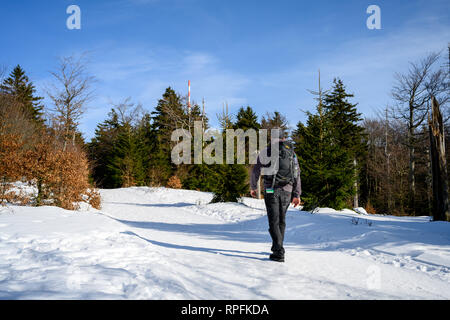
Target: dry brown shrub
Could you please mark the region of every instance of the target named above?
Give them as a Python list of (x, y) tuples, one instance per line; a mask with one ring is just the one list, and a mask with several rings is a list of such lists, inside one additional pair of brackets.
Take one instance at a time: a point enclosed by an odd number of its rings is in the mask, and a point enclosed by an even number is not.
[(23, 166), (23, 162), (24, 150), (32, 144), (36, 129), (35, 125), (24, 111), (21, 104), (12, 96), (0, 92), (0, 204), (10, 203), (19, 204), (26, 204), (31, 200), (25, 194), (16, 190), (11, 190), (15, 181), (21, 180), (25, 173)]
[(170, 177), (167, 183), (167, 187), (170, 188), (176, 189), (180, 189), (182, 188), (182, 184), (180, 178), (179, 180), (178, 176), (174, 175), (175, 176)]
[(96, 189), (89, 189), (86, 194), (87, 198), (87, 202), (94, 208), (100, 210), (101, 208), (101, 196), (98, 190)]
[(83, 195), (86, 194), (89, 187), (88, 178), (89, 171), (88, 168), (88, 163), (86, 155), (81, 151), (76, 148), (65, 150), (67, 151), (58, 150), (57, 155), (57, 167), (54, 173), (55, 183), (53, 192), (57, 205), (70, 210), (79, 208), (74, 203), (83, 201)]
[(65, 152), (61, 147), (51, 136), (44, 135), (38, 143), (30, 150), (25, 153), (24, 167), (27, 174), (27, 178), (35, 181), (38, 189), (38, 195), (36, 201), (36, 205), (41, 205), (45, 199), (50, 200), (57, 206), (70, 210), (78, 209), (77, 202), (83, 202), (83, 195), (87, 194), (89, 189), (88, 176), (89, 172), (88, 165), (88, 161), (85, 153), (76, 146), (67, 147)]
[(30, 196), (21, 192), (17, 193), (16, 191), (10, 191), (5, 194), (0, 201), (0, 202), (3, 201), (3, 205), (6, 205), (6, 203), (17, 205), (22, 205), (20, 206), (29, 205), (32, 201), (32, 200)]
[(22, 143), (16, 135), (12, 134), (4, 134), (0, 132), (0, 205), (10, 200), (12, 196), (9, 192), (11, 187), (11, 183), (19, 179), (23, 172), (21, 164), (22, 148)]
[(376, 214), (376, 209), (372, 206), (370, 202), (369, 201), (366, 205), (365, 209), (367, 213), (372, 214)]

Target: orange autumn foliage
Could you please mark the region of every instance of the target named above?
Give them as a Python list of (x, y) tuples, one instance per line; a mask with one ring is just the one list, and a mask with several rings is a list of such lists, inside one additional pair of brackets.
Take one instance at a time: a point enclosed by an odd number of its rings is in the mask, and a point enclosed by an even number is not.
[(83, 151), (77, 146), (70, 146), (64, 150), (59, 142), (51, 135), (41, 132), (32, 144), (25, 148), (21, 137), (10, 134), (0, 132), (0, 203), (17, 203), (24, 204), (28, 199), (22, 199), (17, 195), (10, 192), (12, 182), (19, 180), (26, 180), (37, 187), (38, 193), (34, 200), (36, 205), (41, 205), (45, 204), (54, 205), (70, 210), (78, 209), (78, 202), (86, 201), (99, 210), (101, 202), (100, 195), (97, 190), (91, 189), (88, 181), (89, 169), (87, 157)]
[(182, 184), (180, 178), (179, 180), (178, 176), (174, 175), (175, 176), (170, 177), (167, 183), (167, 187), (170, 188), (176, 189), (180, 189), (182, 188)]

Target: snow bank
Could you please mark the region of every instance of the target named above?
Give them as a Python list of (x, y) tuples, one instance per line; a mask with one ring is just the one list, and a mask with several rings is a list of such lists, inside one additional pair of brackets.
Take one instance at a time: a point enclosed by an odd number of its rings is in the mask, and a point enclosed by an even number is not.
[(361, 215), (352, 210), (337, 211), (323, 207), (313, 214), (292, 208), (288, 210), (285, 240), (286, 261), (283, 265), (269, 261), (270, 240), (263, 200), (244, 198), (242, 203), (209, 204), (213, 194), (202, 192), (161, 188), (134, 187), (124, 189), (102, 190), (102, 211), (86, 207), (78, 211), (69, 211), (54, 207), (26, 207), (12, 206), (0, 208), (0, 298), (7, 299), (450, 299), (450, 224), (445, 222), (429, 222), (428, 217), (399, 217), (375, 215)]

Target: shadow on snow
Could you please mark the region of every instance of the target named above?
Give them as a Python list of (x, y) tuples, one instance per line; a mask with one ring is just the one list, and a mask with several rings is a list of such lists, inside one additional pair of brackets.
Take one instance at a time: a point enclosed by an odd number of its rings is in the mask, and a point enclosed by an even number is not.
[(126, 231), (121, 233), (135, 236), (154, 245), (168, 248), (204, 252), (215, 254), (220, 254), (220, 255), (236, 257), (251, 259), (265, 261), (270, 260), (267, 258), (261, 258), (250, 256), (247, 254), (258, 255), (262, 255), (266, 256), (269, 254), (266, 252), (253, 252), (234, 250), (220, 249), (201, 247), (182, 245), (173, 244), (165, 242), (158, 241), (145, 238), (131, 231)]

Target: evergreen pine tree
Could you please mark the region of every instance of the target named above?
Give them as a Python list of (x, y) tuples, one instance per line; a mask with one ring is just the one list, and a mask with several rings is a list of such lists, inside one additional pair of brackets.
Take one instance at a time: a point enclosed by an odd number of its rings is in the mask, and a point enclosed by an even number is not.
[(236, 121), (234, 125), (233, 124), (234, 129), (242, 129), (245, 131), (249, 129), (260, 130), (261, 126), (258, 121), (258, 118), (256, 114), (250, 106), (248, 106), (244, 109), (243, 107), (240, 108), (236, 117)]
[(35, 123), (39, 124), (43, 124), (43, 105), (40, 104), (40, 101), (44, 98), (35, 96), (36, 88), (26, 75), (24, 70), (18, 64), (13, 70), (8, 78), (4, 79), (3, 83), (0, 86), (0, 91), (6, 94), (13, 96), (22, 106), (24, 111)]
[(136, 133), (133, 127), (128, 123), (124, 123), (120, 128), (113, 151), (113, 157), (108, 167), (111, 171), (114, 180), (120, 183), (120, 187), (126, 187), (144, 185), (145, 174), (138, 142)]
[(139, 156), (142, 162), (142, 169), (144, 173), (144, 185), (150, 185), (151, 183), (149, 176), (151, 165), (151, 157), (153, 150), (155, 147), (155, 133), (152, 129), (151, 119), (151, 115), (149, 113), (145, 113), (136, 130), (136, 138), (138, 146)]
[(302, 186), (302, 198), (305, 204), (305, 209), (310, 210), (318, 206), (327, 206), (327, 200), (331, 198), (331, 186), (328, 180), (330, 163), (327, 157), (327, 143), (329, 143), (328, 135), (324, 135), (324, 126), (326, 122), (317, 115), (308, 113), (308, 118), (306, 126), (299, 122), (296, 129), (293, 133), (292, 137), (295, 144), (295, 149), (301, 170)]
[(359, 123), (363, 120), (357, 110), (357, 104), (353, 104), (348, 101), (348, 98), (353, 98), (354, 94), (349, 94), (345, 91), (345, 87), (341, 79), (335, 79), (332, 91), (325, 96), (324, 103), (324, 109), (330, 121), (331, 131), (333, 131), (334, 142), (340, 146), (353, 156), (359, 153), (365, 153), (366, 148), (362, 141), (364, 137), (364, 128)]
[[(348, 99), (354, 96), (346, 92), (343, 82), (339, 79), (335, 79), (333, 87), (331, 91), (325, 95), (324, 104), (324, 109), (328, 122), (328, 126), (330, 142), (327, 146), (328, 150), (328, 158), (332, 165), (330, 166), (329, 179), (332, 186), (332, 195), (328, 201), (331, 207), (341, 209), (350, 204), (352, 197), (357, 191), (354, 184), (357, 182), (359, 167), (358, 160), (362, 158), (365, 152), (364, 135), (364, 129), (358, 124), (362, 120), (361, 114), (357, 112), (356, 104), (349, 103)], [(357, 161), (357, 166), (353, 163)]]
[(325, 95), (324, 104), (320, 101), (317, 114), (308, 113), (308, 119), (306, 127), (300, 122), (293, 134), (297, 154), (302, 172), (302, 187), (303, 193), (302, 197), (305, 202), (305, 209), (312, 209), (318, 206), (329, 207), (339, 210), (350, 205), (352, 197), (356, 191), (355, 186), (358, 176), (359, 164), (355, 168), (354, 159), (360, 164), (365, 152), (363, 128), (358, 124), (361, 120), (360, 115), (357, 111), (356, 104), (351, 104), (347, 99), (354, 96), (345, 92), (345, 88), (341, 80), (334, 80), (334, 85), (331, 91)]
[[(241, 129), (245, 132), (248, 130), (254, 130), (258, 137), (259, 130), (261, 129), (261, 125), (258, 121), (258, 116), (250, 106), (245, 107), (247, 108), (241, 107), (239, 110), (236, 117), (236, 121), (233, 126), (234, 129)], [(253, 164), (250, 163), (250, 153), (251, 151), (249, 147), (249, 140), (250, 139), (246, 138), (245, 143), (245, 166), (248, 174), (247, 177), (247, 183), (250, 184), (250, 177)], [(256, 142), (256, 150), (260, 150), (258, 148), (259, 138)], [(248, 189), (246, 193), (249, 193)], [(256, 154), (253, 155), (256, 156)]]
[(184, 188), (190, 190), (195, 190), (208, 192), (212, 192), (216, 190), (218, 186), (218, 175), (214, 165), (202, 163), (203, 164), (194, 164), (190, 165), (190, 169), (187, 176), (182, 183)]
[(111, 169), (111, 164), (114, 158), (115, 146), (117, 142), (120, 126), (117, 113), (113, 108), (108, 115), (108, 119), (98, 125), (95, 131), (95, 135), (91, 142), (88, 145), (88, 153), (90, 161), (92, 165), (92, 177), (96, 185), (102, 188), (116, 188), (121, 186), (121, 180), (116, 177)]
[(248, 174), (246, 169), (244, 165), (236, 164), (223, 164), (218, 166), (219, 174), (218, 185), (214, 193), (212, 201), (213, 203), (220, 202), (238, 202), (241, 197), (248, 192), (249, 186), (246, 182), (248, 178)]
[[(246, 166), (241, 164), (224, 164), (215, 165), (218, 176), (217, 185), (212, 201), (213, 203), (220, 202), (238, 202), (241, 197), (249, 192), (248, 173)], [(221, 121), (224, 125), (222, 135), (226, 146), (226, 136), (225, 138), (226, 129), (230, 129), (234, 127), (234, 125), (230, 120), (229, 113), (223, 115)], [(236, 162), (236, 148), (234, 153)]]
[[(258, 136), (259, 129), (261, 129), (261, 125), (258, 121), (257, 115), (249, 105), (245, 109), (242, 107), (240, 108), (236, 117), (236, 121), (233, 125), (233, 129), (237, 130), (238, 129), (242, 129), (244, 132), (248, 130), (254, 130)], [(246, 138), (245, 145), (246, 154), (245, 157), (245, 162), (247, 166), (247, 169), (250, 169), (249, 156), (248, 151), (249, 153), (249, 142)], [(257, 147), (258, 150), (258, 146)]]
[[(107, 120), (99, 124), (95, 132), (95, 136), (88, 146), (90, 160), (93, 164), (92, 175), (93, 179), (98, 186), (105, 188), (115, 188), (146, 184), (146, 175), (145, 166), (147, 165), (145, 156), (148, 155), (149, 143), (146, 139), (144, 127), (149, 125), (144, 123), (149, 120), (149, 115), (144, 115), (137, 126), (132, 125), (131, 118), (124, 117), (119, 121), (119, 116), (115, 109), (112, 109)], [(129, 119), (124, 121), (125, 118)]]
[(154, 138), (154, 143), (149, 163), (149, 178), (152, 184), (159, 185), (165, 185), (168, 179), (173, 175), (177, 168), (171, 161), (171, 150), (174, 144), (171, 140), (172, 130), (184, 128), (188, 130), (188, 117), (183, 106), (182, 99), (172, 88), (168, 87), (152, 113), (152, 134)]
[[(188, 171), (182, 182), (183, 188), (192, 190), (196, 190), (210, 192), (216, 190), (218, 183), (218, 176), (216, 170), (216, 165), (207, 164), (203, 162), (200, 164), (195, 164), (193, 160), (191, 165), (186, 165)], [(209, 121), (206, 115), (203, 115), (198, 104), (193, 104), (191, 111), (191, 122), (198, 121), (203, 121), (203, 131), (207, 131)], [(192, 145), (191, 154), (194, 155), (193, 148), (193, 143)], [(191, 135), (194, 137), (193, 129), (191, 129)]]

